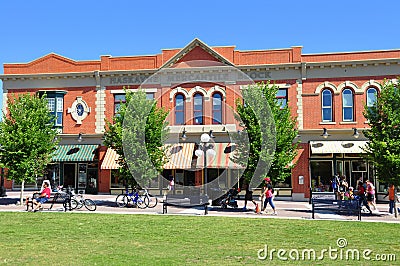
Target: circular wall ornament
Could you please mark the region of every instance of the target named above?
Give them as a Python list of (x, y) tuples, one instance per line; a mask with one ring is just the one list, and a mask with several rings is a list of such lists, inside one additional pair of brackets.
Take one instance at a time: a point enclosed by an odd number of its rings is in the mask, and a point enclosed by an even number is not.
[(68, 109), (67, 108), (67, 113), (70, 113), (72, 117), (76, 122), (78, 124), (82, 124), (82, 120), (84, 120), (91, 111), (91, 109), (87, 104), (82, 98), (81, 96), (78, 96), (76, 99)]

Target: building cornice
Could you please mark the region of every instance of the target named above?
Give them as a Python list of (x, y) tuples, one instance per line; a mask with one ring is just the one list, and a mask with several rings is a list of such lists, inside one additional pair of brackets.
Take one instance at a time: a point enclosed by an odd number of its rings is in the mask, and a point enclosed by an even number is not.
[(316, 68), (325, 68), (325, 67), (329, 68), (342, 67), (340, 68), (349, 67), (362, 67), (373, 66), (386, 65), (386, 66), (394, 64), (400, 65), (400, 58), (390, 58), (388, 59), (380, 59), (358, 60), (339, 61), (319, 62), (303, 62), (305, 63), (307, 68), (311, 69)]

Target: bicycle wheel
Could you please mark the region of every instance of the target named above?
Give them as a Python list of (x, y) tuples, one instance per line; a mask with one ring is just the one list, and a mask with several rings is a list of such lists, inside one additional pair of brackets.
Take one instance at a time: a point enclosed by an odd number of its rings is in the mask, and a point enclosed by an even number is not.
[(83, 206), (78, 206), (81, 204), (75, 199), (71, 199), (71, 209), (78, 209), (82, 207)]
[(153, 208), (157, 205), (158, 201), (157, 197), (155, 197), (149, 194), (150, 195), (145, 196), (148, 198), (148, 208)]
[(144, 209), (148, 207), (149, 200), (148, 197), (144, 196), (140, 196), (137, 198), (136, 205), (139, 207), (137, 208)]
[(85, 199), (84, 202), (84, 204), (87, 210), (91, 211), (95, 211), (97, 207), (96, 204), (93, 200), (89, 199)]
[(128, 202), (128, 198), (125, 194), (121, 194), (117, 196), (116, 201), (117, 206), (121, 208), (124, 207), (126, 207)]

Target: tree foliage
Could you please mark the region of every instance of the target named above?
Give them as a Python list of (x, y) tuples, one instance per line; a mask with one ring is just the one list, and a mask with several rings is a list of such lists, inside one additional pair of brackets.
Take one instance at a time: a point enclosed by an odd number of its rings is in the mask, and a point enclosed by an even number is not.
[(35, 181), (35, 178), (42, 175), (47, 165), (51, 160), (52, 156), (57, 144), (56, 136), (57, 132), (53, 127), (55, 118), (49, 111), (45, 94), (41, 97), (34, 95), (26, 94), (22, 94), (17, 97), (10, 97), (7, 102), (8, 106), (8, 112), (6, 116), (3, 112), (3, 119), (0, 123), (1, 166), (7, 169), (8, 178), (20, 183)]
[[(249, 86), (243, 91), (244, 103), (239, 98), (236, 103), (238, 116), (237, 119), (241, 120), (249, 139), (249, 150), (247, 167), (243, 175), (245, 179), (249, 181), (252, 176), (261, 157), (263, 148), (261, 145), (262, 141), (262, 132), (267, 132), (274, 133), (276, 136), (263, 136), (266, 138), (273, 138), (275, 142), (274, 153), (267, 152), (267, 154), (272, 155), (270, 159), (270, 165), (268, 175), (274, 182), (282, 182), (291, 177), (291, 170), (294, 166), (291, 163), (297, 153), (297, 143), (293, 143), (298, 133), (296, 129), (296, 119), (291, 115), (290, 110), (287, 104), (283, 107), (276, 97), (279, 88), (268, 82)], [(266, 106), (266, 102), (269, 106), (269, 114), (266, 110), (264, 115), (268, 115), (276, 122), (267, 124), (275, 126), (274, 130), (265, 130), (266, 125), (260, 124), (260, 119), (257, 119), (254, 110), (254, 106)], [(271, 144), (266, 147), (271, 149)], [(265, 120), (265, 117), (260, 118)], [(248, 104), (250, 100), (252, 103)]]
[(384, 81), (379, 97), (376, 98), (376, 102), (372, 107), (365, 106), (364, 115), (368, 121), (370, 128), (369, 130), (364, 131), (364, 135), (369, 139), (366, 149), (366, 156), (375, 166), (378, 179), (383, 182), (388, 183), (392, 183), (399, 187), (400, 183), (400, 112), (400, 99), (399, 82)]
[(126, 102), (121, 104), (118, 112), (113, 118), (112, 122), (106, 121), (104, 145), (115, 150), (119, 156), (119, 178), (124, 181), (126, 185), (135, 186), (138, 184), (145, 184), (157, 176), (158, 172), (161, 172), (166, 159), (164, 153), (163, 144), (167, 135), (167, 125), (165, 121), (168, 112), (161, 108), (157, 107), (156, 101), (147, 99), (144, 91), (140, 90), (133, 92), (126, 90)]

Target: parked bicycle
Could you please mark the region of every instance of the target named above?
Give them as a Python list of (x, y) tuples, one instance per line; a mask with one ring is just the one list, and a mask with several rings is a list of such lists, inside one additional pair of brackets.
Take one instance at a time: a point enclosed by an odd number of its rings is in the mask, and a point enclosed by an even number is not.
[(85, 197), (81, 194), (75, 194), (72, 189), (71, 194), (71, 209), (81, 209), (84, 205), (86, 209), (90, 211), (94, 211), (97, 209), (97, 205), (96, 204), (93, 200), (84, 198)]
[(146, 204), (147, 202), (147, 207), (149, 208), (153, 208), (157, 205), (158, 201), (157, 197), (154, 196), (150, 194), (146, 188), (144, 188), (144, 193), (142, 195), (148, 199), (145, 199)]
[(116, 203), (118, 207), (136, 206), (139, 208), (144, 209), (149, 206), (148, 205), (149, 201), (149, 197), (145, 197), (144, 195), (140, 195), (139, 191), (136, 189), (129, 193), (128, 188), (127, 188), (125, 192), (126, 193), (119, 194), (116, 198)]

